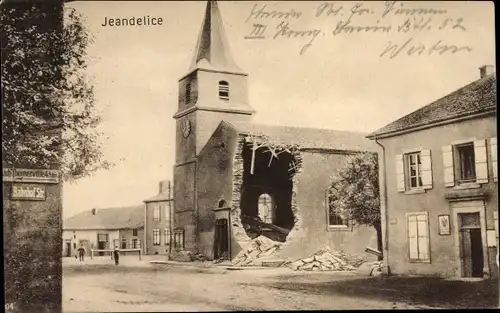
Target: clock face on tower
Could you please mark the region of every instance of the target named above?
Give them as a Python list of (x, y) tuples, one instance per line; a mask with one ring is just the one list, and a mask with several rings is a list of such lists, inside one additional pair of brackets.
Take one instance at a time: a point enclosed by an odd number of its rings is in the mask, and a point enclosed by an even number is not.
[(186, 120), (183, 120), (181, 127), (182, 134), (184, 138), (186, 138), (190, 135), (191, 129), (191, 124), (189, 120), (188, 119), (184, 119)]

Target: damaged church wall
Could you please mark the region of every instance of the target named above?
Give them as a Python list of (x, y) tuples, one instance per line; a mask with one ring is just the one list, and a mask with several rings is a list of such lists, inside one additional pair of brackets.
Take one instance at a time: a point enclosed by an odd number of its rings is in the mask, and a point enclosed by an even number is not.
[[(294, 149), (293, 154), (297, 171), (292, 177), (292, 211), (294, 215), (294, 225), (283, 244), (279, 244), (280, 248), (272, 254), (275, 259), (294, 260), (313, 254), (319, 250), (329, 248), (334, 251), (341, 251), (351, 254), (359, 255), (374, 260), (374, 256), (367, 255), (364, 251), (373, 237), (375, 231), (373, 227), (365, 226), (355, 226), (346, 230), (329, 229), (325, 201), (325, 192), (330, 184), (330, 177), (346, 157), (348, 153), (332, 153), (327, 151), (315, 152), (302, 151)], [(238, 245), (238, 249), (233, 246), (232, 253), (233, 258), (244, 248), (251, 246), (251, 239), (246, 233), (241, 220), (240, 198), (243, 181), (243, 160), (241, 152), (245, 143), (244, 137), (240, 135), (235, 152), (233, 170), (233, 199), (231, 214), (233, 240), (232, 246)]]
[[(234, 259), (242, 250), (247, 248), (251, 243), (252, 239), (247, 234), (242, 223), (241, 216), (241, 200), (244, 171), (244, 167), (243, 150), (245, 145), (249, 142), (256, 140), (256, 144), (262, 144), (266, 143), (266, 137), (255, 135), (250, 137), (241, 135), (238, 138), (236, 149), (234, 154), (233, 171), (232, 197), (231, 214), (231, 254)], [(301, 224), (301, 220), (299, 216), (299, 211), (296, 199), (297, 192), (296, 187), (301, 171), (301, 166), (302, 158), (296, 146), (291, 147), (287, 147), (291, 153), (294, 159), (295, 174), (291, 176), (292, 184), (292, 190), (291, 209), (294, 216), (294, 225), (287, 237), (286, 242), (279, 245), (284, 248), (301, 242), (300, 241), (302, 231)]]
[(364, 226), (356, 226), (345, 229), (333, 229), (328, 227), (328, 218), (326, 206), (325, 192), (331, 182), (331, 176), (333, 173), (347, 156), (346, 154), (323, 152), (311, 152), (301, 151), (302, 159), (302, 172), (295, 187), (297, 191), (296, 199), (299, 213), (298, 216), (301, 220), (301, 231), (297, 233), (297, 238), (291, 238), (299, 244), (289, 244), (281, 250), (280, 255), (285, 258), (301, 257), (314, 253), (320, 249), (327, 247), (336, 251), (343, 251), (350, 254), (360, 254), (368, 256), (364, 251), (373, 235), (375, 231), (374, 227)]
[(213, 259), (214, 251), (215, 215), (213, 209), (218, 207), (219, 201), (224, 200), (227, 206), (231, 205), (232, 183), (232, 170), (233, 156), (236, 146), (236, 140), (237, 136), (236, 132), (225, 123), (221, 123), (198, 156), (197, 198), (198, 216), (198, 229), (199, 233), (198, 246), (198, 252), (202, 254), (209, 259)]

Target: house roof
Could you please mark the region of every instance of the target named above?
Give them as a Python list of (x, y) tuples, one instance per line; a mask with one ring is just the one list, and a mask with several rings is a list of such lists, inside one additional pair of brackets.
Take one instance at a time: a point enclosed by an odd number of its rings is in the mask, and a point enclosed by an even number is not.
[(143, 201), (146, 202), (151, 202), (166, 201), (173, 200), (173, 195), (170, 195), (169, 197), (169, 191), (167, 190), (154, 196)]
[(231, 125), (241, 134), (247, 134), (264, 135), (274, 142), (284, 144), (296, 144), (302, 149), (325, 149), (334, 150), (357, 151), (377, 151), (377, 146), (371, 141), (366, 138), (367, 134), (363, 133), (326, 129), (270, 125), (241, 122), (227, 122)]
[(120, 207), (96, 209), (96, 214), (92, 214), (93, 210), (89, 210), (68, 218), (63, 221), (63, 229), (79, 230), (88, 229), (136, 229), (144, 226), (144, 205), (137, 205), (135, 206)]
[(496, 79), (495, 75), (490, 75), (479, 79), (427, 105), (397, 120), (370, 134), (367, 138), (373, 138), (377, 136), (389, 137), (403, 131), (410, 131), (415, 128), (419, 128), (423, 126), (429, 126), (449, 120), (475, 115), (483, 113), (496, 111)]

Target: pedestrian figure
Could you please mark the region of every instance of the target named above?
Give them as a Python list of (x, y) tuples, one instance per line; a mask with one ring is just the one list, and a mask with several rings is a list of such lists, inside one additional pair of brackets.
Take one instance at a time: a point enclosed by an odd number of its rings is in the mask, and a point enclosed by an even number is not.
[(81, 246), (78, 250), (79, 258), (80, 262), (83, 262), (84, 260), (85, 250), (82, 244)]
[(115, 261), (115, 265), (118, 265), (119, 263), (119, 252), (118, 247), (115, 247), (114, 251), (113, 252), (113, 256)]

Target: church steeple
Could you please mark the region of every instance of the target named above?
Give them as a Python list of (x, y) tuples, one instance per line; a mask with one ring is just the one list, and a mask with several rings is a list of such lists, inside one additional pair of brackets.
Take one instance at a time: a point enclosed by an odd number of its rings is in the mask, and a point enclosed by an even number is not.
[(226, 36), (220, 12), (216, 1), (207, 1), (207, 4), (204, 18), (196, 47), (194, 56), (189, 70), (190, 72), (196, 69), (204, 69), (244, 74), (234, 60), (230, 51), (230, 48)]
[(231, 54), (224, 30), (221, 15), (216, 1), (208, 1), (204, 18), (192, 62), (188, 73), (179, 80), (179, 88), (178, 109), (173, 118), (177, 120), (176, 163), (187, 162), (195, 158), (211, 137), (213, 133), (222, 121), (250, 121), (255, 111), (249, 104), (248, 89), (248, 74), (243, 72), (236, 64)]

